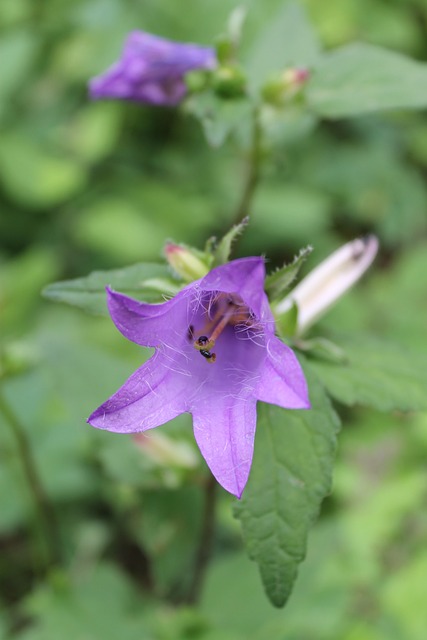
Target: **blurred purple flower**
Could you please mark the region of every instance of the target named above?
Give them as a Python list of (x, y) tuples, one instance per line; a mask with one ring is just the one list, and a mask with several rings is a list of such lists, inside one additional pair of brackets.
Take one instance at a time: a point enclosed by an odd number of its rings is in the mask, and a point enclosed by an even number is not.
[(92, 79), (89, 84), (90, 95), (94, 99), (110, 98), (128, 100), (156, 105), (174, 106), (184, 98), (187, 88), (183, 77), (187, 72), (198, 69), (214, 69), (217, 63), (215, 49), (192, 44), (178, 43), (140, 31), (133, 31), (128, 36), (124, 46), (121, 58), (102, 74)]
[(138, 344), (155, 348), (155, 354), (128, 379), (126, 383), (91, 415), (87, 421), (95, 427), (121, 433), (141, 432), (156, 427), (185, 412), (192, 413), (195, 438), (202, 454), (215, 477), (226, 490), (240, 498), (247, 481), (252, 461), (256, 423), (256, 404), (258, 400), (292, 409), (309, 408), (308, 392), (303, 372), (292, 350), (274, 335), (274, 321), (264, 289), (265, 270), (263, 258), (251, 257), (233, 261), (214, 269), (203, 278), (187, 286), (172, 299), (162, 304), (147, 304), (108, 289), (108, 301), (111, 317), (124, 336)]

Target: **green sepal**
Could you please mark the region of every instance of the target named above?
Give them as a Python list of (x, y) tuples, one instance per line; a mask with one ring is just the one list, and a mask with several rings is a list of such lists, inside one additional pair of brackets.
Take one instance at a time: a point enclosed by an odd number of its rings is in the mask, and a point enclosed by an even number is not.
[(314, 249), (309, 245), (306, 247), (301, 249), (298, 255), (294, 257), (292, 262), (281, 267), (267, 276), (265, 282), (265, 289), (269, 297), (274, 302), (276, 300), (286, 292), (297, 276), (303, 263)]
[(231, 13), (228, 19), (225, 32), (219, 35), (215, 40), (216, 54), (220, 65), (226, 65), (235, 62), (237, 51), (241, 40), (244, 23), (246, 18), (247, 10), (245, 6), (237, 6)]
[(298, 308), (297, 304), (293, 301), (291, 307), (284, 313), (276, 316), (275, 320), (276, 330), (280, 337), (284, 338), (288, 338), (294, 336), (296, 332), (298, 324)]
[(247, 217), (240, 222), (232, 227), (220, 240), (213, 249), (213, 261), (212, 266), (214, 267), (228, 262), (229, 261), (233, 245), (239, 236), (243, 233), (249, 222), (249, 218)]

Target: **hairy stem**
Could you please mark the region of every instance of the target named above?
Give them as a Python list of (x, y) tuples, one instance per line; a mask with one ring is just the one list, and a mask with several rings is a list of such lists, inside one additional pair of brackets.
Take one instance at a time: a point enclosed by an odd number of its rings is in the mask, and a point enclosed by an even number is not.
[(27, 434), (9, 403), (0, 390), (0, 412), (3, 416), (13, 435), (21, 461), (25, 477), (34, 505), (37, 523), (44, 545), (44, 561), (46, 568), (58, 562), (59, 558), (59, 544), (55, 522), (51, 505), (43, 487)]
[(258, 109), (254, 109), (252, 116), (252, 134), (251, 145), (248, 156), (246, 174), (243, 186), (242, 194), (234, 213), (234, 225), (239, 223), (251, 212), (249, 211), (255, 191), (260, 179), (261, 155), (261, 145), (262, 131), (259, 119), (259, 114)]
[(200, 596), (205, 574), (211, 554), (214, 535), (216, 492), (217, 482), (213, 475), (209, 475), (205, 487), (205, 499), (200, 541), (195, 560), (194, 572), (188, 593), (187, 600), (187, 604), (193, 604), (197, 602)]

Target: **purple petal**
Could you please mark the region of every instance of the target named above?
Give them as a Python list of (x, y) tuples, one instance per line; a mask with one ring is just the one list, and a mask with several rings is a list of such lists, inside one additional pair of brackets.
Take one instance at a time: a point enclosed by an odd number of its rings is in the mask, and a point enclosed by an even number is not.
[(274, 329), (274, 322), (264, 290), (265, 270), (264, 259), (260, 257), (250, 257), (235, 260), (229, 263), (217, 267), (208, 273), (200, 282), (200, 287), (206, 291), (220, 291), (228, 293), (238, 293), (246, 304), (255, 314), (258, 320), (267, 322), (273, 331)]
[(176, 377), (162, 361), (162, 357), (156, 353), (153, 357), (135, 372), (116, 393), (91, 414), (87, 421), (95, 427), (121, 433), (130, 433), (144, 431), (155, 427), (167, 422), (183, 412), (182, 394), (184, 385), (177, 384)]
[(261, 373), (261, 378), (255, 393), (258, 400), (290, 409), (310, 409), (307, 386), (302, 369), (293, 351), (278, 338), (274, 336), (269, 339), (267, 346), (267, 355)]
[(205, 401), (192, 411), (195, 438), (202, 454), (211, 471), (219, 483), (229, 492), (240, 498), (248, 478), (252, 462), (256, 421), (256, 401), (250, 397), (235, 399), (229, 396), (221, 397), (207, 395)]
[(182, 331), (184, 335), (187, 327), (187, 318), (188, 296), (191, 292), (191, 288), (187, 287), (170, 300), (160, 304), (150, 304), (141, 302), (107, 288), (107, 300), (109, 312), (116, 326), (123, 335), (130, 340), (143, 346), (156, 347), (163, 343), (169, 343), (174, 335), (174, 326), (183, 326)]

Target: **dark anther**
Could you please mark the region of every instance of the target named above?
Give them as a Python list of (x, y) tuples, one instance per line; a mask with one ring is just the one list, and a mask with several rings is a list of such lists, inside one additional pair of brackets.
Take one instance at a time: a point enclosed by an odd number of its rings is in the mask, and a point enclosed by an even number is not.
[(195, 326), (191, 325), (188, 327), (188, 331), (187, 334), (188, 340), (193, 341), (194, 337), (194, 327)]
[[(202, 346), (208, 343), (209, 341), (208, 337), (206, 336), (200, 336), (197, 340), (197, 344), (200, 346)], [(202, 354), (202, 351), (201, 352)]]

